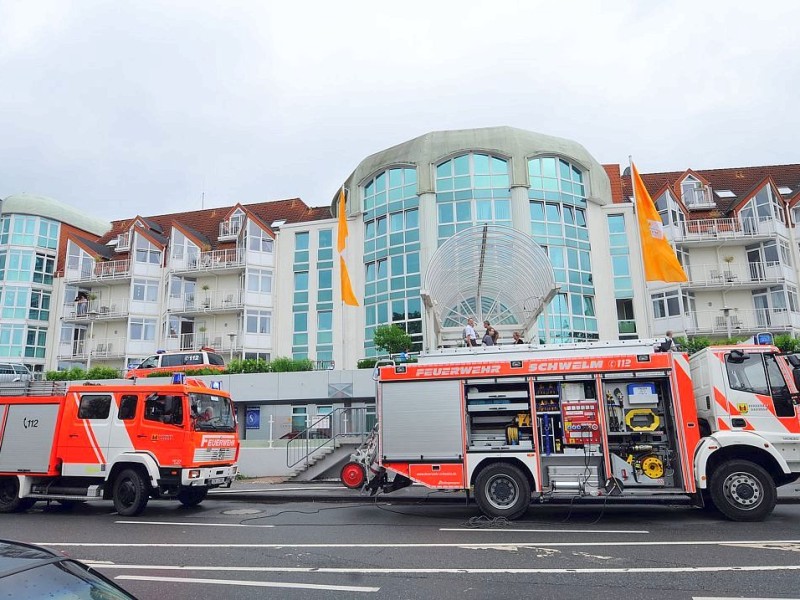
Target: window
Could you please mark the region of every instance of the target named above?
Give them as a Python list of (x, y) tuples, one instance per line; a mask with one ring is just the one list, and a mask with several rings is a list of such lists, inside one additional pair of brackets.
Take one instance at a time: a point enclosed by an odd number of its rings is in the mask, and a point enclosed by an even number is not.
[(309, 250), (309, 232), (299, 232), (295, 234), (295, 251), (305, 250)]
[(30, 308), (28, 318), (32, 320), (47, 321), (49, 320), (49, 314), (51, 294), (47, 291), (33, 289), (31, 292)]
[(136, 262), (157, 265), (161, 265), (161, 250), (159, 249), (146, 238), (139, 233), (136, 237), (136, 241), (135, 258)]
[(264, 334), (271, 334), (271, 311), (248, 311), (246, 318), (246, 330), (249, 333)]
[(0, 313), (4, 319), (25, 319), (29, 308), (29, 288), (10, 286), (6, 285), (3, 290), (2, 305), (2, 310)]
[(653, 294), (650, 296), (653, 304), (654, 318), (663, 318), (681, 315), (681, 305), (678, 291), (672, 291)]
[(135, 416), (138, 399), (137, 395), (123, 395), (120, 401), (120, 405), (118, 415), (119, 420), (132, 420)]
[(267, 294), (271, 293), (272, 273), (270, 270), (256, 269), (249, 269), (247, 278), (248, 286), (248, 291)]
[(78, 419), (107, 419), (110, 413), (111, 395), (100, 395), (88, 394), (81, 397), (78, 413)]
[(35, 258), (33, 276), (33, 282), (40, 283), (48, 285), (52, 285), (53, 281), (53, 276), (55, 264), (55, 258), (51, 256), (46, 256), (37, 252)]
[(292, 432), (300, 432), (305, 430), (308, 426), (308, 419), (307, 408), (304, 406), (296, 406), (292, 408)]
[(729, 354), (726, 358), (726, 365), (729, 382), (731, 389), (760, 394), (768, 395), (769, 391), (763, 362), (760, 354), (745, 354), (744, 359), (734, 360)]
[(181, 396), (161, 395), (154, 393), (147, 397), (145, 401), (144, 416), (145, 420), (161, 422), (162, 423), (181, 426), (183, 423), (183, 399)]
[(137, 279), (133, 279), (133, 301), (158, 302), (158, 280)]
[(59, 226), (56, 222), (40, 218), (39, 223), (39, 229), (37, 241), (37, 246), (41, 248), (56, 250), (58, 243), (58, 238)]
[(0, 357), (20, 357), (23, 351), (23, 343), (25, 326), (21, 324), (6, 324), (0, 323)]
[(268, 253), (273, 253), (274, 242), (271, 236), (254, 222), (250, 221), (247, 230), (247, 246), (249, 250), (257, 252)]
[(31, 327), (29, 326), (26, 333), (26, 343), (24, 355), (30, 358), (45, 358), (45, 354), (47, 345), (47, 328), (39, 327)]
[(138, 318), (131, 318), (129, 328), (129, 339), (133, 341), (155, 341), (155, 337), (157, 322), (155, 319)]

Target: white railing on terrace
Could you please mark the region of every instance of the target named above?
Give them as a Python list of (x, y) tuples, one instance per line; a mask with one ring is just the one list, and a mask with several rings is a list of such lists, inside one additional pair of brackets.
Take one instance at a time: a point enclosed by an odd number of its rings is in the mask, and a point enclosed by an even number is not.
[(100, 338), (91, 340), (90, 347), (93, 360), (114, 359), (124, 357), (126, 353), (126, 338), (122, 337), (114, 338)]
[(119, 279), (125, 279), (130, 277), (130, 258), (121, 260), (98, 262), (93, 265), (90, 269), (86, 269), (79, 271), (68, 271), (65, 275), (65, 281), (70, 282), (95, 281)]
[(689, 281), (687, 285), (694, 287), (700, 286), (715, 287), (722, 285), (734, 286), (738, 284), (749, 283), (777, 283), (783, 281), (786, 277), (780, 262), (751, 263), (742, 262), (738, 263), (705, 265), (691, 265), (685, 269)]
[(210, 251), (201, 253), (197, 258), (191, 259), (188, 263), (188, 268), (202, 271), (240, 266), (244, 265), (245, 261), (245, 253), (243, 248), (232, 248), (230, 249)]
[(225, 310), (238, 309), (244, 307), (244, 290), (238, 289), (216, 290), (199, 290), (193, 293), (189, 293), (180, 298), (172, 298), (170, 302), (170, 310), (173, 312), (195, 312), (215, 310)]
[(238, 235), (241, 229), (242, 225), (242, 220), (238, 219), (234, 219), (230, 220), (224, 221), (219, 224), (219, 238), (234, 237)]
[(129, 311), (129, 302), (127, 299), (115, 301), (111, 301), (102, 299), (95, 299), (83, 304), (76, 302), (69, 302), (64, 305), (63, 310), (63, 315), (65, 319), (74, 320), (106, 319), (123, 318), (127, 316)]
[(727, 317), (719, 310), (711, 310), (691, 312), (685, 315), (686, 322), (685, 329), (688, 335), (708, 334), (713, 335), (730, 335), (734, 337), (751, 334), (758, 331), (788, 331), (800, 329), (800, 312), (794, 312), (786, 310), (766, 309), (732, 309)]
[(757, 237), (776, 235), (776, 220), (770, 216), (762, 218), (753, 218), (741, 219), (733, 218), (711, 219), (699, 219), (684, 221), (679, 226), (674, 228), (676, 239), (681, 240), (737, 239), (745, 239)]
[[(167, 345), (170, 349), (179, 350), (196, 350), (202, 347), (211, 347), (217, 352), (222, 353), (229, 352), (231, 348), (231, 340), (227, 330), (224, 336), (215, 332), (201, 332), (177, 334), (173, 333), (168, 334), (167, 339)], [(237, 351), (240, 347), (237, 341), (242, 338), (238, 332), (233, 339), (233, 349)]]

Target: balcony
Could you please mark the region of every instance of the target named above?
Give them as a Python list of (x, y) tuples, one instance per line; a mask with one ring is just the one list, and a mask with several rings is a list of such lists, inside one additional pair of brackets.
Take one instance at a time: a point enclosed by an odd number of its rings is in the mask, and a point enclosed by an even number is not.
[(756, 219), (757, 218), (746, 219), (727, 218), (719, 219), (701, 219), (685, 221), (671, 228), (674, 240), (678, 243), (685, 245), (701, 246), (714, 246), (739, 245), (756, 241), (773, 239), (777, 234), (785, 234), (785, 226), (771, 217)]
[(244, 248), (230, 248), (232, 249), (210, 251), (201, 253), (198, 256), (183, 260), (171, 260), (170, 265), (170, 271), (174, 273), (196, 273), (213, 272), (217, 274), (239, 271), (245, 266), (245, 253)]
[(719, 310), (698, 311), (686, 314), (684, 328), (687, 335), (704, 335), (728, 337), (746, 337), (762, 331), (779, 332), (795, 332), (800, 330), (800, 313), (786, 310), (766, 309), (732, 309), (727, 317)]
[(131, 231), (117, 235), (117, 242), (115, 246), (115, 252), (126, 252), (130, 251), (131, 245)]
[(101, 338), (74, 340), (70, 343), (63, 344), (59, 347), (58, 356), (59, 360), (89, 361), (90, 357), (92, 362), (96, 361), (117, 360), (124, 358), (126, 355), (126, 338), (122, 337), (114, 338)]
[(690, 265), (686, 270), (689, 281), (683, 284), (684, 288), (696, 290), (718, 290), (735, 288), (740, 289), (751, 289), (785, 282), (787, 275), (780, 262), (769, 262), (765, 263), (730, 263), (722, 266), (718, 264), (708, 265)]
[(715, 208), (716, 204), (713, 198), (710, 187), (698, 183), (695, 187), (684, 187), (682, 193), (682, 199), (685, 206), (690, 210), (706, 210)]
[(218, 238), (220, 241), (233, 239), (237, 238), (242, 226), (242, 219), (237, 218), (221, 222), (219, 225), (219, 234)]
[(82, 306), (75, 302), (69, 302), (64, 305), (62, 309), (63, 320), (69, 322), (86, 322), (90, 320), (100, 321), (120, 319), (127, 319), (129, 312), (128, 299), (112, 302), (100, 299), (101, 300), (92, 300)]
[(225, 290), (201, 290), (187, 294), (179, 298), (169, 298), (168, 311), (173, 314), (183, 314), (238, 312), (244, 308), (244, 291), (237, 288)]
[(65, 274), (65, 282), (68, 283), (118, 282), (123, 283), (131, 278), (131, 262), (129, 258), (122, 260), (98, 262), (90, 269), (77, 271), (68, 269)]

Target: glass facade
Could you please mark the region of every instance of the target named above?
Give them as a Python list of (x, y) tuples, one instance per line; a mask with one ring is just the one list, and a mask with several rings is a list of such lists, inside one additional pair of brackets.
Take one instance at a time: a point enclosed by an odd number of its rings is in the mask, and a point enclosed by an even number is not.
[(21, 359), (32, 371), (42, 371), (48, 339), (47, 321), (50, 317), (50, 305), (60, 227), (58, 222), (38, 216), (21, 214), (6, 214), (0, 217), (0, 357)]
[(540, 316), (538, 326), (541, 341), (545, 342), (544, 335), (549, 334), (548, 342), (558, 343), (598, 339), (598, 331), (588, 229), (586, 221), (586, 189), (582, 170), (563, 159), (555, 157), (543, 157), (528, 160), (528, 171), (530, 186), (528, 191), (531, 229), (531, 233), (536, 242), (546, 249), (554, 270), (556, 282), (562, 290), (553, 300), (547, 310), (547, 323), (544, 315)]
[(419, 200), (417, 193), (417, 174), (415, 168), (397, 167), (381, 172), (368, 181), (363, 187), (364, 223), (365, 229), (364, 252), (365, 284), (364, 306), (366, 327), (364, 348), (366, 356), (376, 356), (373, 340), (376, 327), (388, 324), (395, 324), (410, 335), (413, 341), (413, 350), (417, 351), (422, 348), (422, 322), (420, 292), (421, 281), (420, 265)]

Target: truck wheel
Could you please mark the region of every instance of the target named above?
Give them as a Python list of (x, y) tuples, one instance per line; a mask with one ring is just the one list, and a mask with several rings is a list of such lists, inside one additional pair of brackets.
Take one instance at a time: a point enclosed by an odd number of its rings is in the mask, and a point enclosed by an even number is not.
[(765, 519), (773, 510), (777, 500), (777, 493), (775, 484), (770, 475), (760, 466), (752, 462), (741, 460), (733, 460), (721, 464), (713, 473), (710, 484), (710, 491), (713, 502), (720, 512), (728, 518), (735, 521), (760, 521)]
[(484, 514), (490, 517), (503, 517), (510, 520), (516, 519), (524, 514), (530, 505), (531, 493), (530, 485), (528, 480), (520, 469), (513, 464), (497, 463), (487, 467), (480, 472), (476, 480), (475, 489), (475, 494), (477, 505)]
[(132, 469), (124, 469), (117, 477), (114, 483), (113, 490), (113, 500), (115, 508), (119, 515), (124, 516), (135, 516), (140, 514), (145, 508), (149, 499), (149, 487), (139, 471)]
[(208, 491), (208, 487), (182, 487), (179, 491), (177, 497), (178, 501), (184, 506), (189, 507), (193, 507), (198, 505), (206, 498)]
[(366, 478), (364, 468), (361, 464), (351, 461), (342, 466), (340, 477), (344, 486), (350, 489), (358, 489), (362, 487)]
[(29, 509), (35, 504), (36, 500), (29, 498), (19, 498), (19, 479), (13, 475), (6, 477), (0, 477), (0, 513), (22, 512)]

